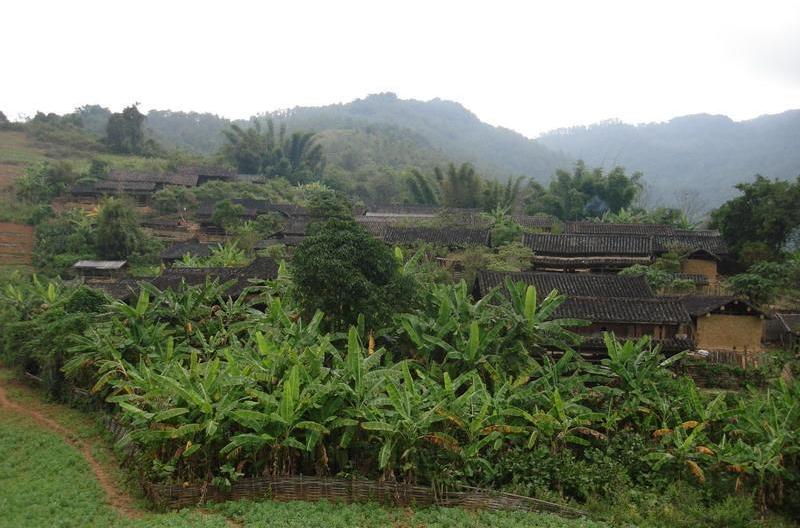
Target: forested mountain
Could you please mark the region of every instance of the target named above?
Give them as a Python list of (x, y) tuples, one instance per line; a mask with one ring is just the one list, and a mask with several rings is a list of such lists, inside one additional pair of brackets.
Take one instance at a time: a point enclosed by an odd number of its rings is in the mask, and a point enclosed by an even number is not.
[(639, 125), (635, 126), (618, 122), (607, 122), (585, 127), (556, 130), (540, 137), (539, 142), (572, 158), (585, 160), (587, 165), (610, 167), (621, 165), (632, 171), (642, 171), (650, 189), (649, 196), (653, 203), (676, 203), (677, 194), (690, 191), (703, 200), (708, 208), (715, 207), (736, 194), (734, 184), (752, 180), (756, 173), (773, 178), (789, 179), (800, 174), (800, 110), (792, 110), (779, 114), (762, 116), (751, 120), (736, 122), (725, 116), (702, 114), (675, 118), (667, 122)]
[[(307, 130), (321, 133), (320, 142), (329, 157), (329, 163), (351, 172), (382, 168), (403, 169), (412, 166), (426, 169), (452, 161), (473, 163), (483, 174), (505, 178), (510, 174), (531, 176), (546, 182), (557, 167), (567, 167), (572, 163), (569, 158), (555, 153), (516, 132), (484, 123), (458, 103), (436, 99), (430, 101), (404, 100), (391, 93), (373, 95), (348, 103), (317, 107), (299, 107), (257, 116), (262, 120), (271, 119), (277, 123), (285, 123), (290, 130)], [(202, 153), (213, 153), (223, 144), (222, 132), (232, 121), (209, 114), (151, 111), (148, 115), (147, 126), (165, 144)], [(236, 121), (241, 126), (247, 126), (247, 121)]]
[[(254, 119), (285, 124), (290, 131), (315, 131), (326, 155), (328, 180), (343, 182), (344, 189), (370, 188), (359, 194), (374, 195), (384, 189), (391, 195), (398, 191), (398, 174), (414, 167), (426, 172), (450, 162), (471, 162), (482, 175), (504, 179), (511, 175), (523, 175), (547, 184), (557, 168), (571, 169), (575, 160), (583, 159), (588, 167), (601, 166), (609, 170), (620, 164), (630, 173), (641, 170), (647, 191), (644, 196), (649, 205), (679, 205), (689, 196), (692, 209), (710, 210), (736, 194), (734, 184), (752, 180), (757, 173), (774, 178), (792, 178), (800, 174), (800, 109), (738, 122), (724, 116), (703, 114), (679, 117), (664, 123), (632, 125), (611, 121), (585, 127), (555, 130), (533, 141), (513, 131), (485, 123), (458, 103), (437, 99), (428, 101), (404, 100), (389, 92), (346, 103), (317, 107), (300, 107), (260, 115), (249, 120), (234, 121), (207, 113), (150, 110), (145, 125), (160, 144), (200, 154), (216, 154), (225, 141), (223, 133), (233, 123), (247, 129)], [(85, 127), (101, 136), (110, 111), (96, 106), (85, 106), (79, 112)]]

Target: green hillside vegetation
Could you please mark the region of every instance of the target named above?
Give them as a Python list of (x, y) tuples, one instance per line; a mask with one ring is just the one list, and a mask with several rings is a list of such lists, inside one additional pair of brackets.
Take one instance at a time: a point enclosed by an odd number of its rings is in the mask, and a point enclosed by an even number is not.
[[(326, 183), (336, 188), (369, 199), (394, 195), (403, 187), (402, 174), (413, 167), (425, 173), (450, 162), (468, 162), (487, 178), (505, 180), (510, 176), (526, 176), (546, 186), (558, 169), (567, 169), (579, 158), (588, 166), (610, 170), (618, 166), (644, 174), (642, 181), (647, 191), (642, 198), (652, 206), (663, 205), (700, 208), (704, 213), (735, 195), (734, 184), (751, 179), (756, 173), (785, 180), (797, 176), (800, 157), (800, 110), (736, 123), (725, 116), (696, 115), (676, 118), (668, 122), (634, 126), (617, 122), (553, 131), (534, 141), (508, 129), (487, 125), (458, 103), (437, 99), (428, 101), (404, 100), (388, 92), (345, 103), (318, 107), (298, 107), (235, 121), (208, 113), (153, 110), (146, 115), (145, 134), (168, 151), (180, 150), (194, 155), (215, 156), (225, 144), (224, 131), (235, 125), (248, 129), (256, 120), (266, 126), (268, 120), (287, 125), (289, 132), (315, 132), (317, 142), (326, 153)], [(39, 123), (35, 136), (52, 145), (68, 143), (70, 147), (58, 147), (61, 157), (76, 149), (91, 153), (105, 134), (111, 111), (96, 105), (86, 105), (61, 119), (88, 131), (90, 135), (58, 132)]]
[(540, 143), (571, 157), (583, 159), (589, 166), (611, 167), (621, 165), (632, 171), (642, 171), (651, 189), (652, 200), (673, 205), (682, 200), (675, 192), (692, 191), (711, 209), (735, 195), (734, 185), (751, 179), (758, 173), (771, 178), (790, 179), (800, 174), (800, 110), (793, 110), (775, 115), (768, 115), (737, 123), (725, 116), (702, 114), (679, 117), (663, 123), (632, 125), (614, 121), (589, 126), (558, 130), (539, 137)]

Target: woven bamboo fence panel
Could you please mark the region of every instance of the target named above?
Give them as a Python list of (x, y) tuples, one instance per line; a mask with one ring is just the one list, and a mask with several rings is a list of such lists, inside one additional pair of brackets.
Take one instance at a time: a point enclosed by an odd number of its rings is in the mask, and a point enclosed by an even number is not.
[(268, 499), (280, 501), (315, 501), (324, 500), (349, 503), (372, 502), (395, 506), (457, 506), (472, 509), (536, 511), (553, 513), (568, 517), (581, 517), (587, 515), (583, 511), (555, 503), (508, 493), (465, 487), (460, 491), (444, 491), (438, 494), (434, 488), (402, 483), (323, 477), (293, 476), (273, 476), (268, 477), (240, 479), (232, 484), (230, 489), (224, 490), (211, 485), (190, 485), (186, 486), (150, 483), (145, 483), (145, 491), (148, 498), (161, 508), (174, 509), (198, 505), (207, 501), (220, 502), (245, 499)]

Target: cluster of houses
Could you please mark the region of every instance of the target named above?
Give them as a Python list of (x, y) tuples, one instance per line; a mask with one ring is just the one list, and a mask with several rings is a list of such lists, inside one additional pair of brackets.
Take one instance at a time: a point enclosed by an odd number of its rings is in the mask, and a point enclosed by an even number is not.
[[(661, 225), (588, 222), (560, 222), (546, 215), (514, 215), (514, 220), (526, 229), (521, 242), (533, 252), (530, 270), (517, 273), (479, 271), (473, 287), (474, 296), (482, 296), (494, 288), (503, 288), (506, 278), (524, 282), (544, 292), (556, 290), (567, 297), (555, 316), (589, 321), (589, 325), (577, 330), (585, 336), (579, 352), (591, 357), (603, 352), (602, 333), (611, 330), (621, 339), (650, 335), (666, 351), (694, 350), (717, 354), (731, 362), (746, 365), (763, 350), (767, 341), (797, 343), (796, 314), (769, 314), (742, 299), (723, 294), (719, 272), (729, 253), (718, 232), (707, 230), (683, 230)], [(423, 243), (450, 249), (491, 246), (491, 231), (478, 210), (403, 205), (355, 209), (353, 218), (373, 235), (391, 245), (415, 245)], [(215, 203), (203, 203), (195, 214), (200, 226), (200, 237), (175, 243), (161, 254), (166, 271), (151, 282), (161, 289), (181, 283), (202, 284), (208, 276), (236, 284), (228, 293), (240, 292), (247, 281), (276, 277), (277, 265), (269, 259), (259, 258), (248, 268), (193, 269), (169, 267), (185, 255), (205, 256), (211, 253), (210, 244), (223, 238), (225, 233), (213, 223)], [(314, 219), (308, 210), (298, 205), (270, 203), (262, 200), (231, 200), (241, 206), (242, 218), (253, 219), (265, 214), (277, 214), (283, 222), (274, 234), (255, 245), (258, 250), (280, 243), (291, 248), (302, 241)], [(681, 271), (674, 276), (692, 281), (695, 290), (676, 296), (652, 291), (643, 277), (621, 276), (618, 271), (636, 264), (650, 265), (669, 252), (681, 255)], [(120, 297), (135, 291), (135, 281), (109, 274), (118, 280), (109, 289)], [(430, 220), (444, 217), (448, 221), (437, 223)]]
[(147, 205), (152, 197), (153, 193), (168, 186), (189, 188), (198, 186), (211, 181), (251, 181), (255, 178), (264, 178), (247, 175), (240, 175), (223, 168), (207, 167), (186, 167), (177, 171), (167, 172), (145, 171), (113, 170), (105, 177), (95, 181), (77, 184), (71, 188), (70, 193), (74, 200), (94, 202), (105, 196), (125, 195), (131, 197), (140, 205)]

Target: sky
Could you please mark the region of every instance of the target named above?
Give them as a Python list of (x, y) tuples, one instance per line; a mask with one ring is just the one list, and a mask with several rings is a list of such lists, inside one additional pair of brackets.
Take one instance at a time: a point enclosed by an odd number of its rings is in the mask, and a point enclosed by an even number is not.
[(634, 123), (653, 122), (693, 113), (724, 114), (739, 120), (800, 107), (800, 1), (671, 0), (665, 1), (451, 1), (439, 0), (367, 1), (184, 1), (180, 0), (50, 1), (26, 0), (0, 4), (0, 109), (13, 120), (41, 111), (63, 113), (85, 104), (100, 104), (116, 111), (138, 101), (142, 110), (161, 109), (210, 112), (235, 119), (284, 108), (347, 102), (374, 93), (392, 91), (402, 98), (456, 100), (485, 121), (534, 137), (547, 130), (613, 119)]

